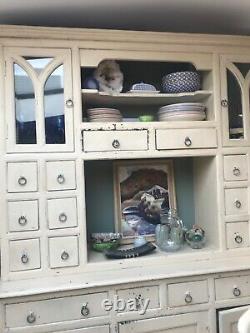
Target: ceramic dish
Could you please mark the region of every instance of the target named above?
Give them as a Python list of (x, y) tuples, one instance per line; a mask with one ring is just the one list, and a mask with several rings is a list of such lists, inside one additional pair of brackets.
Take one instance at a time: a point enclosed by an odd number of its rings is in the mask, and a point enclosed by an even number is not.
[(172, 73), (165, 75), (162, 79), (162, 88), (164, 92), (171, 93), (191, 92), (196, 91), (200, 89), (200, 74), (194, 71), (184, 71), (182, 72), (178, 72)]

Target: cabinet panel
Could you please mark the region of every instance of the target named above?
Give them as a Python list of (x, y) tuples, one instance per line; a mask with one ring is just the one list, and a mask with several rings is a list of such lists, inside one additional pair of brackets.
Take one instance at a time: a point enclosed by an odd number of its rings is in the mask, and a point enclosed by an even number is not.
[(49, 241), (50, 264), (50, 268), (76, 266), (79, 264), (78, 241), (78, 237), (76, 236), (69, 236), (67, 237), (58, 237), (50, 238)]
[(7, 164), (8, 180), (8, 192), (32, 192), (37, 191), (37, 163), (35, 162), (11, 162)]
[(25, 201), (9, 201), (8, 204), (8, 217), (9, 231), (12, 232), (17, 231), (21, 231), (38, 230), (39, 226), (38, 207), (38, 200), (29, 200)]
[(48, 191), (49, 191), (72, 190), (76, 188), (75, 162), (73, 161), (49, 161), (51, 162), (47, 162), (47, 187)]
[(48, 220), (49, 228), (52, 229), (66, 228), (73, 227), (77, 226), (77, 207), (76, 198), (62, 198), (58, 199), (50, 199), (47, 201), (48, 209)]
[(240, 181), (247, 180), (248, 178), (248, 164), (247, 155), (226, 155), (228, 156), (224, 156), (224, 180), (227, 181)]

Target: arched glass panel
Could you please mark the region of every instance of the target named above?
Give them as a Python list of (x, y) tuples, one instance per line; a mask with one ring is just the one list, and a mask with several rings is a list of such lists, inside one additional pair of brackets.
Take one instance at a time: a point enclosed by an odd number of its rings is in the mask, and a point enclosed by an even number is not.
[(242, 92), (239, 83), (234, 75), (231, 71), (227, 69), (227, 75), (228, 97), (228, 108), (229, 130), (229, 138), (232, 139), (243, 139), (244, 137), (243, 115), (242, 104)]
[(239, 70), (243, 76), (245, 78), (248, 73), (250, 69), (250, 64), (248, 63), (234, 63), (234, 64)]
[(65, 144), (65, 134), (64, 111), (64, 69), (62, 65), (55, 69), (46, 82), (44, 89), (45, 128), (46, 144)]
[(35, 96), (34, 89), (32, 81), (26, 71), (20, 66), (18, 64), (14, 64), (14, 78), (15, 100), (15, 107), (16, 129), (16, 144), (36, 144), (36, 121), (35, 100)]
[(24, 58), (33, 68), (36, 72), (37, 74), (41, 74), (40, 73), (47, 65), (49, 63), (54, 59), (52, 58), (46, 58), (38, 57), (40, 58), (32, 57), (24, 57)]

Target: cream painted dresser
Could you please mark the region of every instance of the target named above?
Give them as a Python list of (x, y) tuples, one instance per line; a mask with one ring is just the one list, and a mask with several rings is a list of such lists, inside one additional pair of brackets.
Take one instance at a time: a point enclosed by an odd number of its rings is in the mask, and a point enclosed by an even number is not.
[[(1, 264), (0, 299), (0, 333), (25, 333), (51, 332), (78, 333), (229, 333), (236, 332), (236, 323), (239, 316), (250, 303), (250, 211), (249, 192), (250, 172), (249, 168), (250, 126), (249, 101), (250, 79), (250, 38), (244, 37), (135, 32), (12, 26), (0, 26), (0, 144)], [(158, 250), (147, 256), (132, 259), (108, 260), (101, 254), (92, 252), (87, 243), (89, 232), (114, 231), (115, 221), (114, 212), (113, 169), (114, 161), (134, 160), (171, 159), (174, 165), (178, 210), (188, 228), (197, 222), (206, 232), (207, 243), (202, 250), (194, 250), (186, 246), (176, 253), (163, 253)], [(131, 84), (141, 80), (158, 84), (163, 73), (194, 68), (201, 74), (201, 90), (191, 93), (173, 94), (129, 93)], [(117, 60), (124, 72), (124, 92), (112, 96), (83, 88), (84, 79), (105, 59)], [(201, 102), (206, 105), (207, 119), (202, 121), (142, 122), (137, 121), (139, 115), (146, 113), (155, 116), (160, 106), (180, 102)], [(125, 121), (119, 123), (107, 122), (103, 123), (87, 122), (86, 109), (93, 107), (116, 107), (121, 110)], [(103, 301), (114, 302), (118, 300), (149, 300), (148, 309), (142, 314), (140, 304), (133, 310), (105, 309)]]

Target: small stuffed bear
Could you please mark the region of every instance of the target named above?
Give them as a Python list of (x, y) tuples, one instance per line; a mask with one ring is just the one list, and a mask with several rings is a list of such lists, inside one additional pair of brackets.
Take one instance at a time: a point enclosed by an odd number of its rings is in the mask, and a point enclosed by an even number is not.
[(98, 66), (94, 72), (94, 77), (97, 81), (99, 85), (99, 90), (102, 91), (110, 93), (119, 93), (122, 91), (123, 87), (123, 73), (121, 72), (119, 64), (114, 60), (104, 60), (100, 62)]

